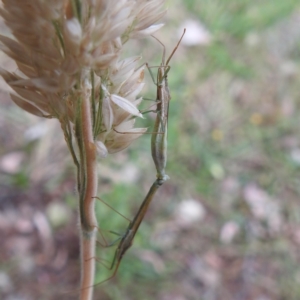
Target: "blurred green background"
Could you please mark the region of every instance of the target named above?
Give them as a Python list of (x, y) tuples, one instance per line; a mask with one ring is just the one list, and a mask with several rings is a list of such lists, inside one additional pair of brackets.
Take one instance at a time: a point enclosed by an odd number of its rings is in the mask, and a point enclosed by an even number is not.
[[(163, 185), (150, 207), (131, 248), (125, 255), (115, 278), (96, 288), (94, 299), (229, 300), (300, 300), (300, 204), (300, 141), (299, 137), (300, 101), (300, 3), (294, 0), (194, 0), (182, 1), (168, 1), (169, 8), (164, 27), (155, 35), (165, 44), (168, 54), (172, 52), (185, 26), (188, 31), (172, 60), (169, 81), (172, 96), (169, 118), (169, 139), (167, 172), (171, 179)], [(74, 171), (56, 121), (40, 120), (21, 111), (10, 102), (2, 82), (0, 121), (2, 130), (0, 134), (0, 232), (3, 249), (0, 254), (0, 294), (5, 299), (77, 299), (74, 295), (61, 295), (62, 290), (75, 290), (79, 279), (77, 224)], [(133, 217), (156, 175), (150, 152), (150, 135), (144, 135), (127, 150), (99, 161), (99, 196), (129, 218)], [(128, 44), (124, 56), (143, 53), (143, 60), (154, 66), (160, 63), (162, 48), (155, 40), (150, 38)], [(122, 233), (129, 223), (99, 201), (97, 209), (100, 228)], [(142, 96), (155, 99), (156, 90), (149, 76), (145, 71), (147, 83)], [(98, 256), (111, 261), (115, 248), (103, 248), (98, 245)], [(96, 281), (104, 280), (110, 273), (98, 263)], [(152, 127), (155, 116), (148, 114), (146, 121), (138, 121), (138, 125)], [(106, 239), (112, 241), (116, 236), (103, 231)], [(10, 66), (1, 56), (5, 68)], [(150, 103), (142, 103), (145, 109)]]

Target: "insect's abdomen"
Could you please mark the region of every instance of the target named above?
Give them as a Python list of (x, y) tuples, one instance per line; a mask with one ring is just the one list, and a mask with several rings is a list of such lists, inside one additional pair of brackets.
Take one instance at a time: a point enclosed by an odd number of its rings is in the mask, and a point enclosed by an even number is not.
[(167, 160), (167, 126), (163, 126), (163, 118), (161, 118), (161, 114), (162, 113), (158, 112), (153, 131), (154, 131), (151, 142), (152, 157), (156, 167), (157, 173), (157, 178), (160, 180), (164, 180), (168, 179), (168, 177), (165, 173), (165, 169)]

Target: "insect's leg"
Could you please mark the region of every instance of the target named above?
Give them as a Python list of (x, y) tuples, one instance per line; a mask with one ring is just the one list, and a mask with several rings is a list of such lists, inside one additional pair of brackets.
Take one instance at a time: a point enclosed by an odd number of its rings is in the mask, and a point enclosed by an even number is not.
[[(157, 86), (161, 86), (164, 79), (165, 80), (166, 78), (168, 73), (171, 68), (171, 67), (167, 65), (163, 65), (163, 64), (159, 66), (150, 66), (147, 64), (146, 64), (152, 79), (153, 83)], [(155, 79), (152, 70), (151, 72), (151, 68), (157, 68), (159, 69), (158, 72), (164, 69), (163, 74), (163, 75), (160, 79), (160, 81), (155, 81)], [(147, 100), (149, 99), (144, 99)]]
[[(104, 230), (96, 226), (94, 226), (97, 230), (101, 236), (101, 237), (104, 242), (105, 243), (103, 243), (98, 240), (95, 241), (104, 248), (110, 247), (114, 245), (122, 236), (122, 235), (110, 230)], [(111, 243), (108, 243), (104, 236), (103, 231), (104, 231), (115, 234), (119, 236), (119, 238)], [(92, 197), (100, 201), (110, 208), (111, 209), (120, 215), (124, 218), (129, 222), (131, 222), (131, 220), (130, 220), (122, 214), (120, 213), (107, 203), (100, 198), (98, 197)]]
[(158, 100), (154, 100), (153, 98), (147, 98), (143, 97), (143, 100), (148, 101), (156, 102)]
[[(113, 246), (114, 246), (117, 241), (121, 239), (123, 235), (114, 231), (110, 230), (106, 230), (102, 229), (97, 226), (94, 226), (92, 227), (96, 228), (104, 242), (104, 244), (102, 243), (98, 240), (96, 240), (96, 243), (100, 245), (102, 246), (100, 247), (107, 248)], [(118, 238), (112, 242), (110, 243), (107, 242), (102, 232), (103, 231), (105, 231), (113, 234), (118, 236)]]
[[(100, 245), (104, 248), (108, 248), (114, 246), (122, 237), (122, 235), (120, 235), (114, 232), (110, 231), (108, 231), (108, 232), (119, 235), (119, 237), (115, 240), (113, 242), (109, 243), (106, 242), (106, 243), (104, 246), (100, 241), (96, 240), (96, 243)], [(105, 238), (104, 240), (106, 241)]]
[(158, 84), (155, 80), (155, 78), (150, 66), (149, 67), (148, 63), (146, 63), (146, 66), (149, 72), (151, 77), (154, 84), (157, 85)]
[[(108, 281), (114, 277), (115, 277), (116, 274), (118, 270), (119, 266), (121, 262), (121, 258), (119, 258), (114, 271), (112, 275), (104, 280), (100, 282), (90, 286), (84, 287), (75, 291), (74, 290), (67, 292), (63, 293), (66, 294), (70, 294), (72, 293), (81, 291), (87, 289), (94, 288), (96, 286), (103, 284), (103, 283)], [(113, 269), (116, 262), (118, 253), (118, 248), (115, 252), (113, 260), (110, 267), (107, 269), (111, 270)]]
[[(157, 113), (158, 112), (156, 108), (155, 110), (153, 109), (149, 109), (151, 110), (140, 111), (141, 114), (145, 114), (150, 112)], [(148, 109), (155, 105), (157, 106), (158, 103), (160, 103), (160, 101), (156, 101), (156, 103), (148, 108)]]
[(109, 262), (107, 261), (109, 260), (104, 259), (100, 259), (96, 257), (92, 257), (86, 260), (87, 261), (88, 261), (93, 259), (99, 263), (103, 266), (108, 270), (111, 270), (110, 266), (107, 266), (103, 261)]
[[(117, 255), (117, 254), (119, 251), (119, 249), (116, 249), (114, 255), (112, 262), (110, 266), (111, 267), (106, 266), (101, 260), (105, 260), (104, 259), (100, 259), (94, 256), (95, 257), (91, 257), (85, 260), (88, 261), (94, 259), (98, 262), (102, 264), (104, 266), (109, 270), (112, 270), (115, 264), (116, 259)], [(118, 241), (123, 237), (121, 237), (119, 238), (113, 242), (110, 246), (112, 246)]]
[[(116, 266), (114, 271), (112, 275), (104, 280), (98, 283), (91, 286), (85, 287), (80, 290), (83, 290), (89, 288), (91, 288), (99, 285), (104, 283), (104, 282), (108, 281), (113, 278), (116, 274), (118, 270), (121, 260), (122, 259), (119, 259)], [(111, 266), (107, 269), (112, 270), (115, 264), (117, 256), (118, 250), (118, 249), (116, 250)]]
[(92, 198), (94, 198), (97, 199), (103, 203), (115, 212), (117, 213), (129, 222), (131, 222), (131, 220), (119, 212), (107, 203), (100, 198), (96, 196)]
[(153, 38), (155, 39), (162, 45), (163, 49), (162, 61), (162, 65), (166, 64), (165, 63), (165, 56), (166, 50), (165, 46), (159, 39), (152, 35)]
[(143, 114), (150, 113), (150, 112), (157, 113), (157, 110), (148, 110), (140, 112)]
[(94, 227), (98, 229), (97, 230), (101, 236), (101, 237), (103, 240), (105, 244), (102, 244), (100, 241), (96, 240), (97, 243), (101, 245), (101, 246), (105, 248), (105, 247), (109, 247), (109, 245), (102, 232), (103, 230), (96, 226)]
[(112, 275), (106, 279), (94, 285), (93, 286), (93, 287), (103, 284), (103, 283), (108, 281), (113, 278), (114, 278), (117, 272), (121, 262), (121, 259), (119, 259), (116, 266), (114, 271)]

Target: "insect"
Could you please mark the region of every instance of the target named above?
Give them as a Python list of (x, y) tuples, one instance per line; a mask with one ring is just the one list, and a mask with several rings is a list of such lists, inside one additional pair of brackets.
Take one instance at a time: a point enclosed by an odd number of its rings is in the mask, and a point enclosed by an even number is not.
[[(156, 83), (157, 89), (157, 100), (156, 98), (157, 108), (156, 110), (157, 114), (151, 140), (152, 157), (156, 166), (157, 174), (157, 178), (152, 185), (134, 218), (129, 224), (124, 235), (122, 236), (115, 252), (113, 260), (109, 269), (111, 270), (115, 267), (113, 274), (105, 280), (93, 285), (95, 286), (103, 283), (109, 280), (115, 276), (117, 272), (123, 257), (126, 252), (132, 245), (134, 238), (145, 215), (152, 200), (158, 189), (169, 177), (165, 174), (165, 170), (167, 158), (167, 128), (168, 116), (169, 102), (171, 98), (168, 86), (167, 75), (170, 69), (169, 62), (176, 51), (185, 33), (185, 29), (179, 41), (166, 62), (165, 61), (165, 46), (157, 39), (164, 48), (161, 65), (158, 68), (157, 79)], [(154, 77), (149, 66), (147, 65), (153, 80), (155, 82)]]
[(168, 83), (167, 76), (170, 69), (169, 63), (171, 59), (176, 51), (187, 29), (185, 29), (179, 41), (169, 57), (165, 63), (165, 47), (158, 39), (154, 37), (164, 48), (163, 53), (161, 65), (158, 68), (157, 76), (157, 80), (155, 83), (154, 77), (148, 64), (146, 64), (154, 83), (157, 85), (157, 98), (156, 100), (157, 106), (156, 110), (157, 114), (151, 140), (151, 147), (152, 157), (156, 167), (157, 173), (157, 179), (163, 182), (170, 178), (165, 174), (165, 170), (167, 159), (167, 131), (169, 107), (169, 103), (171, 99)]

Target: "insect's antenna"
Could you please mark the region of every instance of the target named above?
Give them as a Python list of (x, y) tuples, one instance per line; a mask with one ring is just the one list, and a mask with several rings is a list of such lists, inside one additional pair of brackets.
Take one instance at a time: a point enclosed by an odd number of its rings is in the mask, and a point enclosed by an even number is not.
[(170, 61), (172, 57), (176, 51), (180, 44), (182, 40), (184, 35), (185, 35), (186, 29), (185, 27), (182, 35), (175, 48), (174, 49), (166, 62), (166, 66), (168, 66), (168, 64)]
[(162, 46), (163, 48), (162, 63), (163, 67), (165, 64), (165, 56), (166, 50), (165, 46), (159, 39), (152, 35), (152, 37), (158, 41)]

